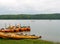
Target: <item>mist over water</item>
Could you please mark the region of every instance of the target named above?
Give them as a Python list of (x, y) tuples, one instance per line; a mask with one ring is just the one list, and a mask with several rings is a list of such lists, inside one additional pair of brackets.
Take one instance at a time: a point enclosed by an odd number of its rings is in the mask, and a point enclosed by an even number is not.
[(51, 41), (60, 42), (60, 20), (0, 20), (0, 28), (5, 28), (5, 25), (7, 28), (10, 24), (11, 25), (21, 24), (21, 26), (30, 26), (31, 28), (31, 32), (29, 33), (34, 34), (38, 36), (40, 36), (41, 35), (43, 40), (47, 40)]

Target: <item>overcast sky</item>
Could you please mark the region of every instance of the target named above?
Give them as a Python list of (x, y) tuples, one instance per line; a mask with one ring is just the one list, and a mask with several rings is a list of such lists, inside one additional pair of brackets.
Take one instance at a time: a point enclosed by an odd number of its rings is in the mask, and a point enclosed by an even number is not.
[(41, 13), (39, 14), (44, 13), (60, 13), (60, 0), (0, 0), (0, 14), (20, 14), (18, 13), (22, 14), (26, 13), (24, 14), (36, 14), (34, 13), (38, 14)]

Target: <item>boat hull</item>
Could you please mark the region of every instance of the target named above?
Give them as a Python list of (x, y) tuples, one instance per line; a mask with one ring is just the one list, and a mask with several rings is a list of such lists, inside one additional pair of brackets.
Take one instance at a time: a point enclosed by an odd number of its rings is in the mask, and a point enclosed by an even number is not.
[(37, 36), (29, 35), (19, 35), (12, 33), (8, 33), (8, 34), (1, 32), (0, 33), (0, 38), (6, 38), (17, 39), (37, 39), (41, 38), (41, 36)]

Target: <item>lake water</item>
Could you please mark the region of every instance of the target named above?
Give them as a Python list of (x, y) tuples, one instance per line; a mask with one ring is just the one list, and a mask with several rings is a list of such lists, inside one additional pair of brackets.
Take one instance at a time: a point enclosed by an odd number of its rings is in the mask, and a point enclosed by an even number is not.
[(31, 28), (31, 34), (34, 34), (39, 36), (40, 35), (41, 35), (43, 40), (47, 40), (51, 41), (60, 42), (60, 20), (0, 20), (0, 28), (4, 27), (4, 29), (6, 24), (7, 26), (6, 27), (9, 25), (21, 24), (21, 26), (30, 26)]

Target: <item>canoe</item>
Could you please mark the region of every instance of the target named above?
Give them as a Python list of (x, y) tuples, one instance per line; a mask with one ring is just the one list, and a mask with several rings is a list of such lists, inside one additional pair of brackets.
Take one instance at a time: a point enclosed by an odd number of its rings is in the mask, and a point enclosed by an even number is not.
[(17, 39), (36, 39), (41, 38), (41, 36), (37, 36), (29, 35), (20, 35), (13, 33), (6, 33), (0, 32), (0, 38), (6, 38)]

